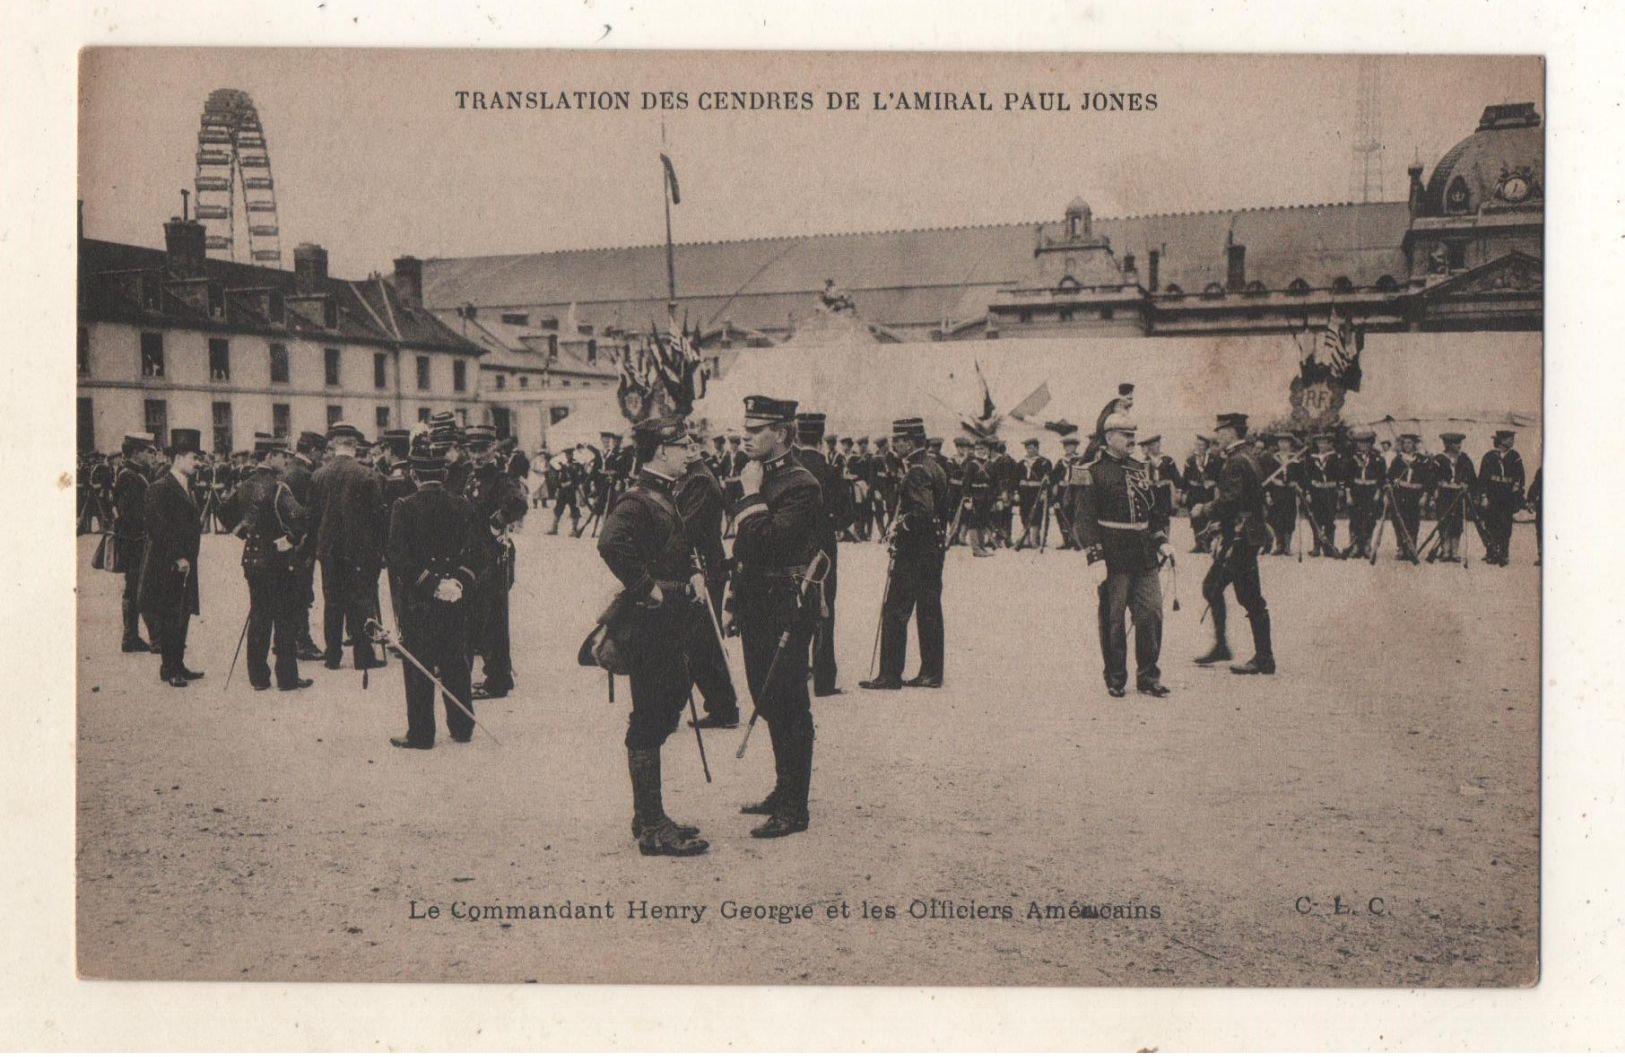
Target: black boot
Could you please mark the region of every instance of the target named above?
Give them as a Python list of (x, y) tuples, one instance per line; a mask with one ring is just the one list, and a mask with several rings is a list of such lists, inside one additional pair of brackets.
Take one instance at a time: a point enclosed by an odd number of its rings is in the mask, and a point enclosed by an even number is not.
[(782, 778), (782, 794), (772, 814), (766, 823), (751, 830), (751, 836), (761, 839), (772, 839), (806, 831), (809, 823), (808, 803), (809, 799), (814, 735), (811, 717), (806, 715), (793, 731), (785, 732), (780, 739), (783, 744), (784, 767)]
[(775, 784), (769, 794), (760, 801), (742, 806), (739, 813), (757, 815), (776, 815), (786, 798), (788, 786), (786, 763), (788, 754), (781, 734), (774, 723), (767, 723), (773, 753), (775, 770)]
[(692, 826), (680, 828), (664, 814), (662, 799), (660, 753), (658, 749), (650, 750), (628, 749), (628, 764), (633, 789), (634, 811), (634, 827), (637, 832), (639, 850), (643, 855), (692, 856), (704, 853), (709, 847), (708, 842), (698, 838)]
[(1248, 616), (1254, 642), (1254, 656), (1246, 664), (1232, 666), (1231, 671), (1237, 674), (1251, 675), (1258, 674), (1270, 675), (1275, 673), (1276, 669), (1271, 640), (1271, 625), (1270, 616), (1267, 609)]

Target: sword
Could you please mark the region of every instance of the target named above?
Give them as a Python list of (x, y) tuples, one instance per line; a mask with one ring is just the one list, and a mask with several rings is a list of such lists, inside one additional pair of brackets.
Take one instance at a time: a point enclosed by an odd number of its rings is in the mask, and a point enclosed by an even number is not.
[[(781, 658), (792, 637), (794, 621), (782, 631), (768, 668), (758, 689), (752, 691), (753, 709), (740, 745), (736, 753), (736, 759), (743, 759), (751, 734), (760, 716), (759, 698), (766, 693)], [(797, 621), (805, 605), (805, 594), (808, 586), (822, 583), (827, 570), (828, 559), (822, 550), (817, 550), (809, 564), (796, 595), (796, 607)]]
[(223, 686), (223, 691), (229, 688), (230, 683), (235, 667), (246, 637), (246, 633), (252, 614), (252, 605), (245, 618), (236, 649), (230, 666), (228, 670), (228, 675)]
[(454, 695), (430, 670), (399, 642), (398, 636), (388, 630), (376, 618), (368, 618), (363, 629), (373, 641), (396, 653), (420, 672), (449, 700), (454, 704), (483, 732), (496, 744), (500, 746), (500, 741), (475, 716), (471, 708)]

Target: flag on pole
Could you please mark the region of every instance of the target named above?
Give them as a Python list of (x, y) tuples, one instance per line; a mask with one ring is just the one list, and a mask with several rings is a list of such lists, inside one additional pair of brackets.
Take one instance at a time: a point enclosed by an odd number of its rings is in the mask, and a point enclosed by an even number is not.
[(1010, 412), (1011, 417), (1021, 420), (1039, 413), (1051, 402), (1051, 396), (1046, 381), (1020, 402)]
[(1321, 336), (1317, 357), (1328, 371), (1330, 380), (1348, 391), (1358, 392), (1362, 381), (1360, 354), (1363, 349), (1363, 333), (1349, 318), (1334, 310)]
[(667, 186), (669, 191), (671, 204), (675, 205), (680, 204), (680, 195), (678, 181), (674, 166), (668, 155), (663, 152), (659, 155), (664, 167)]

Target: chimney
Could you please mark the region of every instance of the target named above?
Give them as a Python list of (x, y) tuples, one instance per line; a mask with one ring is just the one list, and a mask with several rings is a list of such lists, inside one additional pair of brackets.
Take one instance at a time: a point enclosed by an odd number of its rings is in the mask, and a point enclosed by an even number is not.
[(1415, 218), (1422, 214), (1424, 206), (1424, 189), (1422, 178), (1423, 167), (1420, 161), (1414, 161), (1407, 170), (1410, 179), (1408, 200), (1410, 217)]
[(174, 276), (185, 279), (197, 278), (203, 275), (206, 256), (206, 231), (204, 225), (194, 220), (173, 217), (164, 225), (166, 246), (167, 269)]
[(300, 293), (318, 293), (322, 290), (328, 275), (328, 255), (324, 248), (319, 245), (311, 243), (300, 243), (293, 251), (296, 287)]
[(1226, 289), (1231, 292), (1240, 292), (1244, 290), (1246, 284), (1245, 275), (1245, 245), (1232, 244), (1227, 247), (1227, 278)]
[(392, 285), (403, 302), (412, 307), (422, 307), (422, 261), (412, 256), (403, 256), (395, 259)]

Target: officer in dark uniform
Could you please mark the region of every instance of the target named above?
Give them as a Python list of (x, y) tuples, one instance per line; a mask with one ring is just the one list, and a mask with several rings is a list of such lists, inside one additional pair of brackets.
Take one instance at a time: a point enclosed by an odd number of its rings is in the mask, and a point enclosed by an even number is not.
[(1136, 686), (1140, 693), (1163, 698), (1171, 693), (1160, 681), (1159, 661), (1162, 631), (1162, 603), (1159, 578), (1161, 564), (1174, 558), (1168, 542), (1169, 515), (1148, 464), (1133, 457), (1136, 426), (1127, 413), (1116, 413), (1102, 422), (1103, 445), (1095, 459), (1081, 468), (1082, 486), (1078, 491), (1075, 525), (1098, 594), (1097, 620), (1107, 688), (1111, 697), (1125, 697), (1128, 677), (1126, 611), (1132, 611), (1135, 628)]
[(956, 436), (953, 441), (954, 454), (943, 463), (948, 489), (950, 508), (955, 512), (951, 526), (951, 537), (946, 541), (949, 548), (960, 544), (966, 527), (963, 514), (959, 513), (963, 508), (966, 466), (970, 458), (970, 439), (963, 436)]
[(1076, 500), (1075, 490), (1072, 481), (1074, 470), (1083, 465), (1080, 447), (1081, 439), (1073, 432), (1062, 437), (1063, 455), (1055, 463), (1052, 469), (1050, 483), (1053, 507), (1061, 539), (1058, 550), (1077, 550), (1076, 536), (1073, 512)]
[(1046, 492), (1050, 476), (1053, 472), (1053, 463), (1040, 453), (1040, 441), (1036, 438), (1029, 438), (1024, 443), (1025, 455), (1018, 467), (1017, 490), (1023, 534), (1016, 546), (1018, 550), (1028, 546), (1037, 546), (1043, 529), (1043, 523), (1047, 515)]
[(748, 814), (769, 814), (768, 822), (752, 830), (753, 837), (774, 838), (804, 831), (809, 825), (808, 801), (812, 767), (814, 731), (808, 689), (809, 646), (818, 622), (816, 588), (807, 584), (824, 517), (818, 480), (797, 461), (791, 447), (797, 402), (753, 395), (744, 400), (749, 461), (741, 475), (743, 494), (735, 509), (734, 582), (735, 611), (756, 708), (768, 726), (774, 750), (776, 777), (775, 789), (762, 801), (741, 809)]
[(470, 652), (481, 657), (484, 680), (473, 687), (475, 698), (504, 698), (514, 687), (510, 640), (510, 592), (515, 579), (515, 551), (508, 532), (523, 517), (526, 507), (519, 485), (505, 473), (495, 454), (496, 433), (492, 426), (476, 425), (466, 430), (465, 439), (472, 468), (464, 492), (474, 509), (477, 521), (483, 528), (482, 543), (489, 551), (482, 576), (470, 600)]
[(1382, 495), (1386, 479), (1387, 463), (1374, 448), (1375, 433), (1368, 429), (1353, 433), (1355, 449), (1349, 458), (1349, 516), (1351, 543), (1344, 556), (1370, 558), (1372, 539), (1382, 505)]
[(624, 587), (620, 602), (631, 608), (633, 646), (629, 655), (632, 704), (625, 739), (633, 797), (633, 828), (643, 855), (691, 856), (706, 852), (708, 845), (696, 828), (677, 824), (664, 811), (661, 772), (661, 747), (676, 728), (691, 685), (685, 654), (694, 637), (690, 625), (704, 618), (690, 594), (691, 556), (673, 488), (685, 471), (690, 442), (685, 422), (671, 415), (638, 422), (633, 431), (635, 449), (642, 466), (635, 486), (622, 493), (607, 515), (598, 538), (598, 554)]
[(875, 506), (877, 526), (883, 534), (887, 531), (896, 512), (897, 488), (900, 472), (897, 455), (889, 448), (888, 438), (882, 436), (875, 439), (875, 452), (873, 457)]
[(865, 436), (856, 437), (856, 448), (848, 459), (846, 471), (851, 482), (854, 498), (854, 532), (858, 540), (868, 541), (871, 537), (875, 519), (873, 487), (874, 480), (873, 457), (869, 450), (869, 438)]
[(350, 637), (355, 667), (359, 670), (383, 666), (365, 630), (366, 621), (378, 616), (378, 575), (382, 566), (387, 528), (381, 477), (356, 458), (356, 449), (363, 436), (358, 428), (347, 422), (335, 422), (327, 432), (332, 456), (312, 478), (310, 517), (316, 539), (316, 555), (321, 565), (324, 602), (325, 665), (329, 670), (340, 668), (346, 629)]
[(254, 690), (269, 689), (273, 674), (266, 657), (274, 642), (276, 686), (283, 692), (309, 687), (312, 681), (299, 676), (297, 649), (297, 617), (303, 599), (295, 571), (297, 544), (305, 528), (306, 514), (282, 476), (294, 454), (282, 438), (256, 434), (255, 451), (261, 461), (237, 487), (241, 516), (235, 533), (243, 538), (242, 566), (248, 587), (250, 606), (245, 634), (247, 675)]
[(1419, 541), (1422, 501), (1432, 486), (1434, 463), (1419, 453), (1420, 435), (1407, 433), (1400, 436), (1400, 452), (1388, 469), (1386, 477), (1400, 558), (1410, 560)]
[(1203, 594), (1211, 610), (1215, 633), (1215, 646), (1195, 663), (1206, 666), (1232, 659), (1226, 635), (1225, 587), (1233, 585), (1236, 598), (1248, 615), (1254, 644), (1254, 655), (1247, 663), (1229, 668), (1234, 674), (1274, 674), (1276, 667), (1271, 640), (1271, 620), (1261, 588), (1257, 558), (1260, 549), (1268, 542), (1261, 472), (1256, 459), (1246, 446), (1247, 415), (1234, 413), (1219, 415), (1215, 439), (1224, 462), (1215, 499), (1192, 509), (1192, 517), (1208, 517), (1221, 527), (1221, 546), (1203, 583)]
[(89, 476), (91, 500), (87, 513), (94, 512), (99, 532), (108, 532), (113, 526), (113, 497), (116, 475), (110, 463), (98, 454)]
[(819, 446), (825, 427), (825, 414), (818, 412), (803, 412), (796, 415), (797, 439), (796, 459), (815, 476), (820, 486), (824, 518), (819, 533), (819, 548), (829, 560), (819, 600), (820, 618), (814, 642), (812, 667), (814, 695), (820, 697), (838, 695), (838, 670), (835, 658), (835, 620), (838, 583), (838, 528), (850, 519), (849, 497), (838, 472), (826, 462)]
[(990, 465), (990, 474), (994, 484), (994, 525), (996, 534), (1002, 546), (1011, 546), (1014, 540), (1013, 531), (1015, 509), (1017, 505), (1021, 470), (1020, 464), (1008, 453), (1006, 444), (1002, 439), (994, 438), (990, 441), (993, 453)]
[[(314, 643), (310, 630), (309, 611), (314, 602), (315, 534), (306, 531), (295, 558), (295, 576), (302, 605), (297, 624), (298, 659), (303, 660), (323, 660), (326, 653)], [(300, 433), (294, 457), (282, 475), (297, 502), (309, 512), (313, 474), (320, 465), (325, 453), (326, 439), (323, 434), (310, 431)]]
[(1440, 434), (1445, 450), (1434, 457), (1433, 481), (1435, 490), (1435, 508), (1437, 513), (1439, 542), (1433, 553), (1425, 556), (1428, 561), (1461, 562), (1460, 543), (1467, 513), (1465, 504), (1472, 501), (1477, 482), (1472, 459), (1461, 450), (1466, 436), (1458, 431)]
[(1126, 414), (1132, 410), (1134, 402), (1134, 385), (1130, 383), (1120, 383), (1117, 390), (1118, 395), (1107, 403), (1098, 414), (1094, 430), (1085, 449), (1082, 462), (1086, 464), (1094, 461), (1104, 443), (1104, 424), (1108, 418), (1116, 414)]
[(192, 497), (189, 479), (195, 469), (201, 449), (201, 433), (194, 429), (171, 430), (169, 471), (147, 488), (144, 517), (147, 538), (137, 602), (158, 637), (161, 655), (160, 679), (179, 689), (205, 674), (185, 667), (184, 658), (190, 618), (200, 611), (199, 572), (197, 568), (201, 531), (199, 507)]
[[(947, 518), (950, 513), (946, 475), (924, 452), (925, 428), (921, 418), (905, 418), (893, 422), (893, 440), (905, 459), (906, 471), (901, 492), (897, 528), (893, 534), (891, 578), (886, 588), (883, 606), (879, 672), (877, 677), (859, 682), (867, 690), (893, 690), (903, 687), (940, 688), (944, 677), (944, 626), (941, 600)], [(914, 614), (919, 641), (920, 667), (916, 676), (906, 681), (902, 677), (908, 642), (908, 619)]]
[(1308, 514), (1312, 519), (1313, 545), (1311, 557), (1343, 558), (1342, 552), (1336, 545), (1336, 516), (1340, 498), (1347, 486), (1348, 470), (1344, 458), (1334, 448), (1334, 436), (1329, 432), (1319, 432), (1314, 437), (1315, 450), (1302, 463), (1308, 499)]
[[(410, 458), (415, 491), (396, 502), (390, 515), (388, 560), (403, 588), (398, 608), (401, 646), (427, 668), (460, 703), (472, 708), (470, 659), (466, 648), (469, 598), (489, 553), (472, 507), (464, 497), (446, 490), (444, 457), (419, 448)], [(404, 736), (389, 739), (400, 749), (433, 749), (436, 733), (433, 682), (409, 661), (402, 666), (409, 728)], [(469, 742), (474, 730), (473, 717), (448, 698), (444, 703), (447, 729), (454, 741)]]
[(1513, 527), (1513, 516), (1524, 504), (1525, 472), (1521, 456), (1514, 448), (1515, 432), (1508, 430), (1497, 430), (1494, 435), (1494, 447), (1483, 456), (1479, 470), (1479, 483), (1482, 489), (1483, 524), (1494, 551), (1485, 558), (1486, 563), (1504, 567), (1508, 564)]
[(701, 619), (689, 621), (688, 666), (693, 685), (700, 689), (706, 715), (697, 722), (699, 727), (730, 729), (739, 725), (738, 696), (716, 633), (724, 614), (723, 608), (729, 561), (722, 535), (725, 507), (722, 485), (711, 470), (698, 438), (693, 438), (684, 474), (675, 482), (675, 498), (692, 559), (697, 559), (708, 597), (699, 601), (710, 606), (710, 613), (700, 613)]
[(151, 470), (155, 455), (155, 442), (151, 434), (131, 433), (125, 436), (122, 445), (124, 462), (113, 484), (113, 531), (124, 568), (124, 586), (122, 598), (122, 653), (149, 652), (157, 647), (157, 637), (148, 621), (148, 633), (152, 643), (142, 640), (140, 633), (141, 613), (138, 598), (147, 534), (145, 526), (145, 508)]

